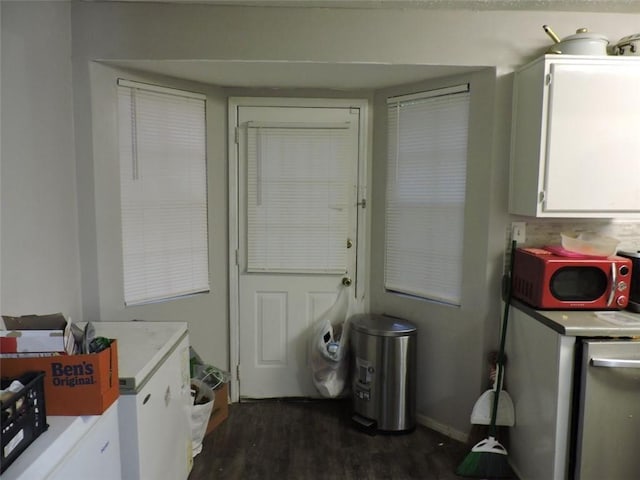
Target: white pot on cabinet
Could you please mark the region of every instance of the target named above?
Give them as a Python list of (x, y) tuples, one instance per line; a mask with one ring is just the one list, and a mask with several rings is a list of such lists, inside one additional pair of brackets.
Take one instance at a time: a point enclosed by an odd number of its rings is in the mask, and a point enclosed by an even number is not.
[(546, 24), (542, 27), (545, 31), (556, 43), (549, 48), (548, 53), (571, 55), (582, 55), (603, 56), (607, 56), (607, 49), (609, 42), (608, 38), (604, 35), (590, 32), (585, 28), (578, 29), (575, 34), (566, 37), (561, 40), (555, 34)]

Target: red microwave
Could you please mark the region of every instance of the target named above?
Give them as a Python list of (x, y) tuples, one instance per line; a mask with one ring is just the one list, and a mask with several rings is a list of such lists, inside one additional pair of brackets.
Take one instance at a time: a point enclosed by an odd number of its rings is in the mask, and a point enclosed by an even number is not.
[(622, 309), (628, 305), (631, 279), (632, 263), (630, 259), (617, 256), (606, 257), (574, 256), (561, 256), (545, 249), (533, 248), (517, 248), (514, 257), (512, 285), (512, 296), (535, 308), (541, 309), (592, 310)]

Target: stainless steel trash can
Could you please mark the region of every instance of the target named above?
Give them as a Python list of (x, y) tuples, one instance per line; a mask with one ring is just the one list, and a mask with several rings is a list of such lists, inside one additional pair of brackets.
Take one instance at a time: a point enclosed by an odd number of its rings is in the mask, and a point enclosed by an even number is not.
[(350, 318), (352, 363), (353, 420), (357, 425), (366, 429), (393, 432), (409, 431), (415, 429), (416, 359), (416, 350), (417, 328), (409, 322), (395, 317), (376, 314), (361, 314)]

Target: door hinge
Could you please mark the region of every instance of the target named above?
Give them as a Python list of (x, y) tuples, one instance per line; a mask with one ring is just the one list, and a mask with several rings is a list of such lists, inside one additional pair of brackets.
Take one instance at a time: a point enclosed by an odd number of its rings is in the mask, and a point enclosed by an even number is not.
[(551, 84), (552, 80), (552, 74), (550, 73), (548, 73), (545, 78), (545, 83), (547, 86)]
[(239, 264), (239, 256), (238, 249), (236, 249), (235, 252), (235, 265), (238, 266)]
[(240, 378), (240, 364), (237, 364), (236, 369), (236, 378), (239, 382)]
[(234, 138), (235, 138), (234, 140), (235, 144), (239, 144), (239, 128), (237, 127), (235, 127)]

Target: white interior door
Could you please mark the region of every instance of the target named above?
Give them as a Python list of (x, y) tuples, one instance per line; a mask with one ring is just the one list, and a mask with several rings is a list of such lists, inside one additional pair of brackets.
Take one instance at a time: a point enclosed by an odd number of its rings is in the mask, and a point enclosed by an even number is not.
[(310, 325), (335, 302), (343, 278), (350, 278), (355, 283), (357, 241), (357, 198), (359, 123), (360, 110), (351, 108), (268, 106), (239, 106), (236, 114), (238, 149), (238, 251), (239, 385), (241, 398), (306, 397), (317, 396), (308, 365), (308, 349)]

